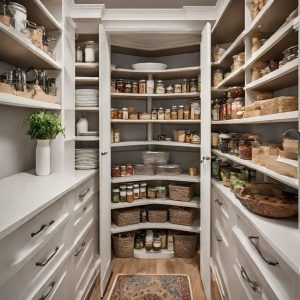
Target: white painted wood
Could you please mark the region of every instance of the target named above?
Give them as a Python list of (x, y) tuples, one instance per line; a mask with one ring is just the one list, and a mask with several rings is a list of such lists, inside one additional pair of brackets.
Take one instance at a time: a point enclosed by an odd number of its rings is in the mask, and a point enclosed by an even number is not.
[(210, 187), (211, 167), (211, 125), (210, 127), (211, 119), (211, 100), (210, 89), (208, 89), (211, 83), (211, 27), (210, 23), (207, 23), (201, 35), (201, 54), (200, 58), (201, 62), (201, 114), (202, 118), (201, 127), (201, 162), (200, 167), (201, 181), (200, 188), (201, 208), (200, 215), (201, 225), (200, 248), (200, 269), (202, 281), (207, 300), (211, 300), (211, 287), (210, 264), (210, 252), (211, 254), (210, 245), (210, 218), (211, 220), (210, 205), (211, 191)]
[(99, 137), (95, 136), (76, 136), (75, 139), (75, 141), (81, 141), (85, 142), (92, 141), (99, 141)]
[(185, 143), (170, 141), (159, 141), (151, 140), (149, 141), (127, 141), (116, 143), (112, 143), (111, 146), (113, 148), (126, 147), (141, 146), (152, 145), (159, 146), (178, 147), (195, 148), (199, 148), (202, 146), (199, 144), (195, 144)]
[(99, 63), (75, 63), (75, 67), (76, 75), (79, 76), (89, 76), (87, 77), (98, 76), (99, 74)]
[(197, 93), (173, 93), (167, 94), (169, 93), (161, 94), (143, 94), (123, 93), (111, 93), (112, 100), (113, 99), (129, 99), (127, 100), (134, 99), (145, 99), (145, 101), (147, 97), (151, 97), (157, 99), (185, 99), (199, 97), (199, 93), (195, 92)]
[(99, 77), (86, 77), (80, 76), (82, 77), (76, 77), (75, 80), (76, 86), (98, 86), (99, 84)]
[(219, 83), (215, 88), (217, 89), (227, 87), (234, 85), (239, 85), (243, 82), (244, 78), (244, 74), (245, 66), (243, 66), (237, 69), (232, 72)]
[(144, 249), (134, 249), (134, 257), (140, 259), (168, 259), (173, 258), (175, 254), (174, 251), (169, 251), (166, 249), (161, 249), (160, 251), (156, 251), (152, 250), (151, 251), (147, 251)]
[(78, 111), (96, 111), (94, 112), (99, 111), (99, 107), (77, 107), (79, 106), (75, 107), (75, 110)]

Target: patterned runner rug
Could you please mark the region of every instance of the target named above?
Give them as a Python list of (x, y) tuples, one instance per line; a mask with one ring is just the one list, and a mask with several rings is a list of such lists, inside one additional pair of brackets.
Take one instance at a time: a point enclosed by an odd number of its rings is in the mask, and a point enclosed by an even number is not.
[(115, 280), (111, 291), (108, 299), (111, 300), (193, 300), (191, 289), (190, 281), (188, 275), (148, 275), (144, 274), (140, 275), (134, 275), (118, 274)]

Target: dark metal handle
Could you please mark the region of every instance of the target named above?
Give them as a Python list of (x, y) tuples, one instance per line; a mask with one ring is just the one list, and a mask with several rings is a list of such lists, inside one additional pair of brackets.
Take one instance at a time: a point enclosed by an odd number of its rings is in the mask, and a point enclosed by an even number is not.
[(80, 255), (80, 254), (84, 249), (86, 245), (86, 244), (85, 240), (81, 245), (79, 250), (76, 252), (75, 252), (74, 256), (76, 257)]
[(54, 280), (52, 283), (51, 281), (51, 284), (47, 287), (50, 288), (48, 292), (44, 295), (42, 295), (39, 299), (39, 300), (43, 300), (47, 299), (47, 298), (50, 294), (52, 291), (56, 283), (55, 282)]
[(288, 133), (296, 133), (299, 141), (300, 139), (300, 133), (297, 129), (291, 128), (292, 129), (288, 129), (282, 134), (284, 139), (285, 137)]
[(107, 155), (109, 153), (107, 152), (101, 152), (101, 155)]
[(46, 266), (57, 253), (59, 249), (59, 247), (57, 246), (54, 251), (52, 255), (51, 255), (43, 262), (37, 262), (36, 265), (37, 266), (43, 267)]
[(81, 200), (90, 192), (91, 188), (88, 188), (88, 189), (84, 191), (84, 192), (79, 195), (80, 200)]
[(253, 245), (257, 252), (260, 256), (266, 263), (270, 265), (275, 266), (279, 265), (279, 262), (268, 260), (270, 259), (265, 258), (261, 251), (259, 247), (254, 241), (254, 240), (258, 240), (260, 238), (256, 236), (248, 236), (248, 238), (250, 241), (252, 245)]
[(87, 206), (83, 207), (83, 211), (84, 213), (87, 209)]
[(46, 228), (52, 225), (52, 224), (56, 221), (52, 220), (47, 224), (43, 224), (39, 230), (37, 232), (31, 233), (31, 237), (33, 237), (41, 232)]
[(219, 234), (216, 238), (217, 242), (222, 242), (222, 239), (220, 235)]
[(200, 162), (203, 163), (205, 160), (208, 161), (211, 159), (209, 156), (203, 156)]
[(218, 199), (216, 199), (215, 202), (216, 203), (221, 206), (223, 205), (223, 202)]
[(258, 292), (259, 290), (259, 284), (256, 282), (251, 280), (248, 275), (244, 268), (241, 265), (241, 273), (242, 277), (246, 280), (251, 288), (254, 292)]

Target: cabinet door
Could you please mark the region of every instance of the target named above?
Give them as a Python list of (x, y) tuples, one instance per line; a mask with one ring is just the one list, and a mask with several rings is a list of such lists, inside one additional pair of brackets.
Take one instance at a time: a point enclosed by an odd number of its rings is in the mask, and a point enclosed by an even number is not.
[(210, 247), (211, 223), (210, 219), (211, 211), (210, 213), (211, 185), (211, 140), (211, 96), (210, 92), (211, 80), (211, 24), (207, 23), (202, 32), (201, 39), (200, 59), (201, 65), (201, 164), (200, 168), (201, 172), (201, 190), (200, 194), (201, 204), (201, 218), (200, 263), (201, 277), (205, 293), (208, 300), (211, 300), (211, 288), (210, 265)]
[(99, 28), (99, 64), (100, 62), (99, 71), (99, 95), (100, 99), (99, 104), (100, 107), (99, 112), (99, 123), (100, 143), (99, 147), (100, 151), (100, 185), (99, 212), (100, 210), (99, 222), (100, 226), (99, 230), (100, 238), (99, 236), (100, 250), (101, 266), (100, 270), (101, 296), (102, 297), (110, 277), (112, 271), (111, 268), (111, 186), (110, 188), (111, 178), (110, 174), (111, 166), (110, 137), (110, 109), (111, 105), (110, 92), (110, 44), (108, 36), (104, 26), (101, 24)]

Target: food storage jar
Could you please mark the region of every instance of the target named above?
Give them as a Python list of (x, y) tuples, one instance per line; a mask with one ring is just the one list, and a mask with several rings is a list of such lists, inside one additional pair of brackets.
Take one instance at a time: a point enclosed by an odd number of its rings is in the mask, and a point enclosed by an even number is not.
[(166, 92), (165, 89), (165, 82), (161, 80), (157, 80), (155, 86), (156, 86), (155, 89), (155, 93), (158, 94), (164, 94)]
[(174, 89), (173, 84), (169, 83), (171, 84), (168, 84), (167, 88), (166, 86), (166, 93), (170, 94), (173, 93), (174, 93)]
[(152, 75), (148, 75), (148, 79), (146, 83), (147, 89), (147, 94), (154, 94), (154, 84), (155, 86), (154, 81)]
[(175, 84), (174, 85), (174, 93), (181, 93), (182, 92), (182, 88), (181, 83), (177, 83)]
[(192, 133), (190, 131), (186, 131), (185, 134), (185, 143), (191, 143), (192, 139)]
[(153, 175), (155, 174), (155, 170), (153, 166), (151, 165), (136, 164), (134, 167), (135, 176), (136, 175)]
[(199, 120), (200, 118), (201, 109), (200, 106), (200, 100), (201, 99), (197, 98), (196, 99), (195, 98), (191, 104), (191, 119), (194, 120)]
[(189, 91), (189, 84), (187, 79), (183, 79), (182, 83), (181, 84), (181, 92), (184, 93), (188, 93)]
[(140, 197), (141, 199), (145, 199), (147, 196), (147, 183), (141, 183), (140, 186)]
[(178, 116), (177, 110), (177, 106), (172, 106), (171, 111), (171, 120), (177, 120)]
[(118, 189), (113, 189), (112, 192), (112, 203), (118, 203), (120, 200), (120, 190)]
[(186, 131), (184, 130), (178, 130), (177, 133), (178, 137), (177, 138), (178, 142), (184, 143), (185, 141), (185, 137)]
[[(144, 247), (144, 240), (142, 236), (140, 235), (136, 235), (135, 240), (135, 249), (143, 249)], [(142, 211), (141, 214), (142, 216)]]
[(156, 174), (159, 175), (173, 176), (182, 174), (183, 171), (181, 166), (177, 164), (174, 164), (170, 165), (161, 165), (156, 167)]
[(124, 91), (124, 83), (123, 79), (118, 79), (116, 80), (115, 91), (117, 93), (123, 93)]
[(218, 149), (219, 141), (219, 133), (213, 132), (211, 134), (211, 145), (213, 149)]
[(76, 62), (83, 62), (83, 51), (82, 46), (78, 45), (77, 44), (76, 53)]
[(222, 81), (224, 77), (223, 72), (221, 69), (217, 69), (213, 71), (213, 85), (214, 87), (218, 86), (218, 84)]
[(117, 109), (117, 119), (123, 119), (123, 112), (120, 108), (118, 111)]
[(160, 251), (161, 249), (161, 241), (159, 235), (155, 237), (154, 236), (153, 245), (153, 250), (156, 251)]
[(163, 164), (167, 164), (169, 159), (169, 152), (165, 151), (143, 151), (142, 154), (142, 160), (144, 165), (152, 165)]
[(147, 198), (151, 199), (155, 199), (156, 197), (156, 187), (150, 186), (147, 188)]
[(164, 120), (165, 119), (165, 115), (164, 110), (161, 106), (158, 110), (158, 120)]
[(115, 129), (113, 133), (113, 141), (114, 143), (118, 143), (121, 142), (121, 136), (120, 131), (119, 129)]
[(84, 52), (84, 54), (85, 62), (92, 63), (96, 61), (96, 53), (98, 49), (98, 44), (96, 42), (92, 41), (86, 41), (88, 42), (84, 42), (85, 47)]
[(222, 159), (216, 158), (214, 155), (212, 158), (212, 177), (216, 180), (221, 180), (220, 168), (220, 164), (219, 164), (221, 160)]
[(120, 167), (118, 166), (114, 166), (112, 169), (112, 177), (120, 177), (121, 175)]
[(187, 104), (185, 107), (184, 105), (184, 120), (186, 120), (190, 119), (190, 108)]
[(189, 81), (189, 92), (193, 93), (198, 91), (198, 81), (196, 79), (192, 79), (190, 80)]
[(125, 177), (127, 174), (127, 170), (126, 165), (121, 165), (120, 168), (120, 177)]
[(122, 185), (121, 187), (120, 185), (120, 202), (126, 202), (127, 200), (127, 189), (126, 185)]
[(178, 110), (178, 116), (177, 116), (179, 120), (185, 119), (184, 118), (184, 105), (179, 105)]
[(141, 209), (140, 216), (140, 220), (142, 223), (146, 223), (147, 221), (147, 216), (148, 212), (147, 209)]
[(132, 165), (133, 164), (127, 164), (126, 167), (126, 176), (130, 176), (134, 175), (134, 169)]
[(132, 84), (132, 93), (136, 94), (139, 93), (139, 85), (137, 81), (133, 81)]
[(236, 86), (228, 88), (228, 90), (227, 94), (229, 98), (235, 98), (244, 97), (245, 93), (244, 88), (240, 86)]
[(134, 198), (133, 191), (133, 186), (131, 185), (127, 185), (126, 192), (126, 201), (130, 203), (133, 202)]
[(126, 120), (129, 118), (128, 110), (129, 109), (125, 107), (123, 108), (122, 109), (123, 119)]
[(151, 112), (151, 119), (153, 120), (157, 120), (158, 114), (158, 112), (156, 108), (153, 108)]
[(132, 85), (130, 81), (126, 81), (125, 83), (124, 81), (124, 92), (127, 93), (131, 93), (132, 91)]
[(228, 147), (228, 153), (232, 155), (238, 156), (239, 154), (239, 139), (237, 138), (232, 138), (229, 140)]
[(219, 121), (220, 115), (220, 108), (219, 101), (217, 100), (215, 100), (213, 104), (212, 111), (212, 120), (215, 121)]
[(164, 186), (157, 186), (156, 189), (156, 198), (161, 199), (165, 199), (167, 196), (167, 188)]
[(142, 79), (143, 80), (139, 80), (139, 93), (141, 94), (145, 94), (146, 92), (146, 80)]
[(140, 198), (140, 185), (138, 184), (134, 184), (133, 187), (133, 192), (134, 198), (135, 200)]
[(13, 27), (19, 32), (24, 32), (26, 28), (27, 18), (27, 8), (22, 5), (18, 3), (14, 2), (9, 2), (7, 6), (7, 11), (8, 13), (12, 18)]
[(239, 156), (241, 159), (250, 160), (252, 159), (252, 142), (250, 141), (245, 140), (241, 140), (239, 144)]

